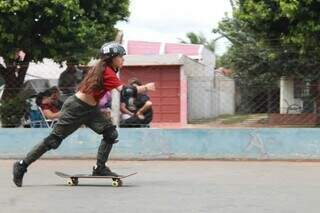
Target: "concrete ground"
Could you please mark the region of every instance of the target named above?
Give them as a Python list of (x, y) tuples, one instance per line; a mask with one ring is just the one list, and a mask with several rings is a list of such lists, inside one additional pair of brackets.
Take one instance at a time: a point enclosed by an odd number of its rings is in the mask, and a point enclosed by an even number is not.
[(139, 213), (182, 212), (239, 213), (292, 213), (299, 212), (316, 213), (320, 212), (320, 163), (290, 162), (230, 162), (208, 161), (114, 161), (110, 163), (114, 171), (124, 174), (136, 171), (140, 173), (124, 180), (124, 186), (119, 188), (111, 187), (110, 180), (80, 179), (80, 186), (66, 186), (66, 180), (54, 175), (55, 170), (73, 173), (84, 173), (89, 172), (94, 161), (90, 160), (40, 160), (30, 167), (24, 181), (24, 187), (20, 188), (15, 187), (11, 181), (11, 168), (14, 161), (8, 160), (0, 160), (0, 212), (9, 213), (50, 212), (54, 213), (61, 212), (108, 212)]

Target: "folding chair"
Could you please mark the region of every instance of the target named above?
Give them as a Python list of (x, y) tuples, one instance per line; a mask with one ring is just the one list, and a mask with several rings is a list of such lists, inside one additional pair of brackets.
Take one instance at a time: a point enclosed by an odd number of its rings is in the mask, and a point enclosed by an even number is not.
[(48, 119), (46, 118), (44, 114), (42, 109), (40, 108), (42, 107), (37, 106), (38, 110), (40, 113), (44, 122), (45, 122), (45, 124), (48, 128), (52, 128), (57, 121), (57, 119), (52, 119), (54, 120)]
[(37, 106), (35, 102), (35, 98), (29, 98), (28, 101), (30, 105), (30, 108), (26, 114), (25, 119), (24, 126), (29, 126), (32, 128), (49, 128), (54, 126), (55, 120), (52, 120), (46, 119), (41, 108)]

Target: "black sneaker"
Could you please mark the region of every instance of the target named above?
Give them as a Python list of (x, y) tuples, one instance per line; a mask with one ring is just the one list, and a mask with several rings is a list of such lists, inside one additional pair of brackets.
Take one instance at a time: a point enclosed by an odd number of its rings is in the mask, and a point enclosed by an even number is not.
[(23, 178), (24, 175), (27, 171), (27, 165), (22, 161), (18, 161), (14, 163), (13, 168), (13, 181), (17, 187), (21, 187), (22, 186)]
[(109, 167), (103, 166), (105, 167), (94, 166), (93, 169), (92, 175), (95, 176), (113, 176), (120, 177), (119, 175), (114, 172), (111, 171)]

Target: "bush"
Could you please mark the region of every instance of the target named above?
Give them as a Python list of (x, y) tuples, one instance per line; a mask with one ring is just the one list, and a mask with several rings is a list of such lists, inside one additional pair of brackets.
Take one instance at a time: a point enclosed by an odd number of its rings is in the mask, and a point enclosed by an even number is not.
[(19, 127), (21, 124), (21, 119), (24, 115), (28, 108), (29, 104), (23, 98), (19, 97), (16, 97), (11, 99), (3, 101), (0, 101), (0, 117), (2, 125), (2, 127), (12, 128), (13, 127)]

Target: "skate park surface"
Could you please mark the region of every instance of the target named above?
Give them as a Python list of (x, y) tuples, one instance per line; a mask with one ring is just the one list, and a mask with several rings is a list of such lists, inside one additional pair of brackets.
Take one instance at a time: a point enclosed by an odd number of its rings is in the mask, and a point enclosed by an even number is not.
[(22, 213), (46, 212), (50, 213), (63, 212), (125, 212), (150, 212), (154, 213), (167, 212), (190, 212), (199, 213), (203, 212), (228, 213), (238, 212), (251, 213), (285, 213), (303, 212), (314, 213), (319, 212), (320, 202), (320, 186), (319, 182), (320, 176), (320, 162), (252, 161), (112, 161), (108, 164), (116, 173), (125, 174), (137, 171), (137, 175), (124, 179), (124, 186), (116, 188), (111, 186), (111, 180), (89, 179), (91, 180), (81, 179), (78, 186), (67, 186), (67, 179), (63, 179), (55, 175), (53, 171), (60, 171), (68, 173), (90, 173), (95, 160), (80, 160), (52, 159), (50, 160), (39, 160), (29, 167), (24, 180), (24, 186), (20, 188), (15, 187), (12, 181), (12, 168), (13, 160), (0, 160), (0, 212)]

